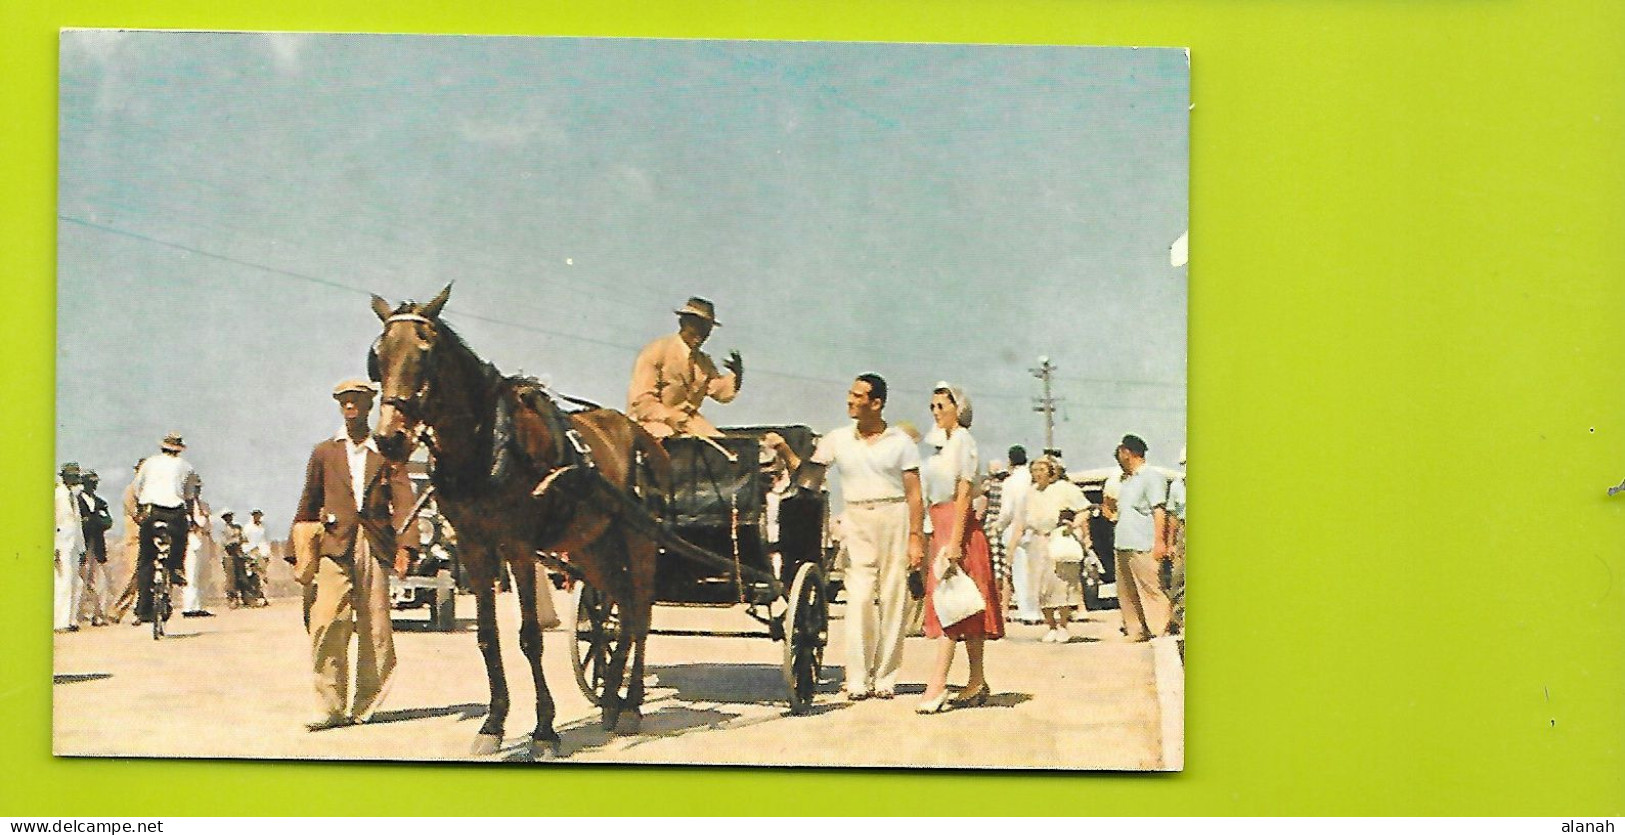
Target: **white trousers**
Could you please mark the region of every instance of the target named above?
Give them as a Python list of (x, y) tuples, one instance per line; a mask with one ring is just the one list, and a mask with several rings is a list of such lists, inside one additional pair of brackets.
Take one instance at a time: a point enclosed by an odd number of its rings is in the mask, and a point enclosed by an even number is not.
[(905, 502), (867, 506), (848, 505), (844, 512), (843, 531), (850, 561), (845, 574), (846, 687), (848, 691), (895, 690), (898, 672), (901, 666), (905, 624), (908, 529), (908, 510)]
[(59, 630), (66, 629), (75, 624), (83, 590), (83, 583), (79, 570), (80, 553), (73, 553), (62, 556), (54, 565), (54, 587), (53, 628)]
[(1011, 569), (1012, 595), (1017, 612), (1016, 619), (1035, 620), (1040, 618), (1039, 601), (1039, 589), (1047, 566), (1030, 554), (1025, 546), (1026, 538), (1025, 534), (1016, 536), (1008, 552)]
[(205, 574), (209, 561), (205, 556), (205, 538), (194, 531), (188, 537), (184, 568), (187, 584), (182, 591), (182, 612), (198, 611), (203, 609), (203, 592), (206, 580)]

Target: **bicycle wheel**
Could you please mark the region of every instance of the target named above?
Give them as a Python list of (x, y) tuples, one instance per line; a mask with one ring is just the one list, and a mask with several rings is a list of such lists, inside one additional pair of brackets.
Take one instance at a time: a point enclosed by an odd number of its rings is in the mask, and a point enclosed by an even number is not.
[(153, 567), (152, 610), (151, 612), (153, 640), (158, 640), (164, 637), (166, 623), (171, 614), (170, 583), (168, 563), (171, 547), (171, 542), (167, 529), (161, 527), (155, 534), (155, 555)]

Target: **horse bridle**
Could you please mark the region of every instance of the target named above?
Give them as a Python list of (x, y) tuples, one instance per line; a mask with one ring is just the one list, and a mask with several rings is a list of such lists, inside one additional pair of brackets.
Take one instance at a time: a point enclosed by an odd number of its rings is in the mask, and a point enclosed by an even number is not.
[[(415, 418), (421, 416), (421, 407), (429, 392), (429, 379), (431, 375), (425, 366), (418, 388), (411, 397), (384, 396), (380, 402), (384, 405), (390, 405)], [(382, 381), (377, 350), (385, 334), (380, 334), (369, 350), (367, 363), (369, 378), (382, 387)], [(430, 319), (421, 315), (412, 313), (401, 313), (393, 315), (384, 322), (384, 330), (386, 334), (392, 324), (404, 321), (426, 324), (432, 329), (435, 323)], [(426, 356), (433, 352), (425, 351)]]

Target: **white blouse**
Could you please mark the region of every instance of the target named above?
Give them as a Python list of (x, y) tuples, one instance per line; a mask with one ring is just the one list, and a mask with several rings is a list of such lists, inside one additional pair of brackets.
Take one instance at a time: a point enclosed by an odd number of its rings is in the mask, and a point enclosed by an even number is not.
[(1029, 529), (1040, 534), (1046, 534), (1057, 526), (1060, 512), (1067, 509), (1078, 511), (1086, 509), (1089, 504), (1081, 489), (1068, 480), (1059, 480), (1039, 491), (1035, 485), (1027, 496), (1025, 524)]
[[(958, 481), (976, 481), (979, 466), (976, 442), (967, 429), (961, 427), (955, 429), (941, 449), (926, 461), (921, 471), (923, 489), (927, 505), (953, 501)], [(940, 439), (942, 434), (939, 430), (931, 433)]]

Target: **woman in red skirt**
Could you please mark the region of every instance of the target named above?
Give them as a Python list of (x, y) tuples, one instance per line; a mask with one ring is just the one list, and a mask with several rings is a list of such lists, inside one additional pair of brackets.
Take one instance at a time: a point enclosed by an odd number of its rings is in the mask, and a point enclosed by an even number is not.
[[(925, 580), (924, 635), (937, 641), (938, 649), (932, 676), (916, 712), (926, 714), (942, 712), (950, 706), (947, 678), (958, 642), (964, 642), (970, 667), (969, 678), (953, 706), (977, 706), (985, 703), (990, 693), (984, 670), (984, 642), (1003, 637), (1004, 626), (987, 538), (970, 510), (978, 473), (977, 447), (968, 430), (972, 416), (971, 402), (962, 388), (945, 383), (936, 384), (930, 406), (936, 426), (925, 440), (939, 449), (922, 467), (922, 484), (933, 530), (922, 570)], [(939, 622), (932, 596), (941, 579), (961, 571), (972, 579), (982, 596), (983, 610), (946, 626)]]

